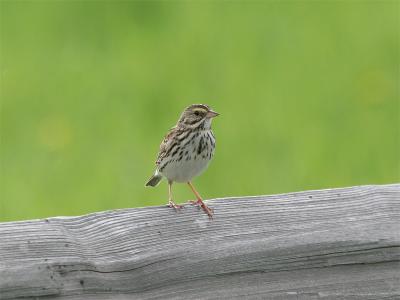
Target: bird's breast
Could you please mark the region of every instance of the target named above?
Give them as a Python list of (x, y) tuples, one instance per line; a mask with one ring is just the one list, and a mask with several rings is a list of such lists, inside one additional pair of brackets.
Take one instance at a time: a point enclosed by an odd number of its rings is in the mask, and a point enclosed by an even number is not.
[(159, 167), (159, 171), (169, 180), (179, 182), (185, 182), (189, 181), (194, 177), (198, 175), (207, 168), (209, 162), (213, 156), (215, 148), (215, 139), (211, 130), (202, 130), (190, 133), (185, 138), (180, 141), (173, 151), (160, 162)]

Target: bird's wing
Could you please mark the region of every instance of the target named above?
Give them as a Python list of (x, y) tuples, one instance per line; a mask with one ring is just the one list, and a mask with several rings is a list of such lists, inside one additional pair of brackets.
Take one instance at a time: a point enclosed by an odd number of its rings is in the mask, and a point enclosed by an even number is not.
[(180, 132), (181, 130), (177, 127), (175, 126), (168, 131), (160, 145), (160, 148), (156, 162), (156, 166), (159, 166), (162, 161), (169, 153), (169, 152), (175, 144), (176, 138), (176, 137)]

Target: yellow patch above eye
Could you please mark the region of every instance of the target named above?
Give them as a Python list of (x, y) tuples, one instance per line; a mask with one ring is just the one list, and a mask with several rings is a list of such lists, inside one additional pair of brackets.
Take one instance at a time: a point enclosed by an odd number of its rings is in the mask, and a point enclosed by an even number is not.
[(195, 112), (204, 113), (207, 111), (205, 109), (201, 108), (197, 108), (193, 110)]

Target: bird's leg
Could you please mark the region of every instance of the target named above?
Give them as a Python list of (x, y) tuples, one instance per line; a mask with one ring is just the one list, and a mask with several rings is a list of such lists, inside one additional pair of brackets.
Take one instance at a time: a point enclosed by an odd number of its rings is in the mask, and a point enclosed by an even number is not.
[(169, 199), (169, 201), (168, 206), (174, 208), (176, 210), (181, 209), (183, 206), (175, 204), (173, 200), (171, 199), (173, 199), (172, 194), (172, 182), (168, 182)]
[(206, 205), (203, 201), (201, 197), (194, 187), (190, 181), (189, 180), (188, 184), (191, 189), (195, 195), (197, 199), (197, 201), (190, 201), (192, 204), (200, 206), (205, 212), (209, 217), (210, 218), (214, 217), (213, 216), (213, 210)]

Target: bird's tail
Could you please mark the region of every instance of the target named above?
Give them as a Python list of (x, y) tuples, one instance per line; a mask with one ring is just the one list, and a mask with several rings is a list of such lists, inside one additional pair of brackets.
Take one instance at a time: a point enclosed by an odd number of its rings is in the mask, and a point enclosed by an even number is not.
[(162, 179), (162, 175), (159, 172), (155, 171), (157, 172), (149, 179), (145, 185), (146, 186), (150, 186), (154, 187), (158, 185), (158, 184), (161, 180)]

